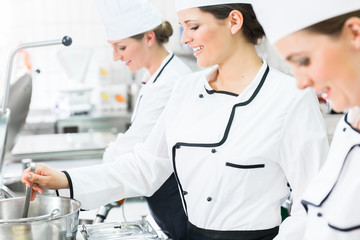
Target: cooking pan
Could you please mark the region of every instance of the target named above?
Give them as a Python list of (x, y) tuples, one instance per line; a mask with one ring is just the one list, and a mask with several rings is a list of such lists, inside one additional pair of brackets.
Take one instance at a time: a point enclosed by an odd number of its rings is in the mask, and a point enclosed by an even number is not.
[(24, 207), (25, 197), (6, 199), (0, 200), (0, 233), (1, 239), (18, 240), (39, 240), (43, 239), (50, 240), (75, 240), (78, 227), (79, 219), (80, 202), (76, 200), (68, 198), (53, 196), (37, 196), (35, 200), (30, 203), (28, 218), (22, 218), (23, 209)]

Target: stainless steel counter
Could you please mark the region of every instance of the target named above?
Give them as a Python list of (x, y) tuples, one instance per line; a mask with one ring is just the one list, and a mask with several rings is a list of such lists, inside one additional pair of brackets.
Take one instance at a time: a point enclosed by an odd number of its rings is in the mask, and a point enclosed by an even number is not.
[(88, 132), (89, 130), (100, 131), (110, 131), (114, 129), (118, 132), (123, 132), (127, 130), (131, 117), (132, 113), (125, 110), (114, 112), (92, 112), (86, 115), (79, 115), (71, 116), (58, 114), (50, 110), (31, 110), (27, 117), (25, 125), (22, 131), (24, 135), (45, 134), (75, 132)]
[(66, 159), (66, 160), (73, 159), (81, 159), (96, 158), (101, 159), (104, 151), (111, 141), (116, 140), (117, 133), (107, 132), (99, 132), (89, 131), (91, 132), (78, 133), (56, 134), (26, 135), (19, 136), (17, 141), (9, 156), (6, 157), (14, 161), (26, 158), (30, 158), (34, 160), (43, 160)]
[(56, 133), (63, 133), (86, 132), (90, 130), (100, 131), (125, 132), (128, 128), (130, 124), (130, 121), (132, 113), (125, 111), (121, 112), (113, 113), (95, 113), (88, 115), (84, 115), (74, 116), (63, 118), (57, 118), (55, 125), (55, 129)]
[[(95, 158), (93, 159), (88, 159), (66, 160), (60, 160), (46, 161), (42, 161), (40, 162), (46, 164), (49, 166), (59, 170), (68, 170), (74, 168), (99, 164), (103, 163), (101, 162), (103, 161), (99, 158)], [(16, 177), (20, 178), (20, 175), (21, 177), (23, 171), (23, 167), (22, 163), (18, 162), (7, 162), (4, 167), (4, 178), (16, 178)]]

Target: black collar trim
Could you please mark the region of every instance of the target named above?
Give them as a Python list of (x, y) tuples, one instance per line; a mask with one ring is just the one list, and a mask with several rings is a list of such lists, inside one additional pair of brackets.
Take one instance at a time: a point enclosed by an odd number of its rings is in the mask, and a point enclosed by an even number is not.
[[(263, 75), (259, 84), (252, 95), (247, 101), (238, 103), (233, 106), (224, 134), (224, 135), (220, 142), (216, 143), (195, 143), (177, 142), (172, 148), (172, 160), (174, 172), (175, 177), (178, 183), (181, 193), (185, 192), (180, 182), (177, 172), (175, 160), (176, 156), (176, 150), (180, 148), (181, 146), (192, 147), (216, 147), (222, 145), (227, 140), (234, 117), (236, 108), (239, 107), (245, 106), (252, 102), (252, 101), (257, 95), (262, 87), (269, 72), (269, 67), (268, 65)], [(181, 195), (183, 201), (186, 214), (187, 214), (187, 205), (183, 194), (182, 194)]]
[(333, 186), (329, 192), (319, 204), (316, 204), (305, 200), (301, 200), (301, 202), (304, 207), (307, 213), (308, 209), (308, 205), (316, 207), (320, 207), (328, 198), (330, 196), (336, 185), (337, 184), (342, 172), (346, 162), (348, 158), (348, 156), (352, 150), (356, 147), (360, 147), (360, 144), (357, 144), (352, 146), (346, 155), (346, 156), (338, 176)]
[(177, 142), (175, 146), (201, 147), (216, 147), (222, 145), (226, 140), (228, 136), (234, 117), (236, 108), (239, 107), (245, 106), (252, 102), (252, 100), (256, 97), (263, 85), (268, 74), (269, 70), (269, 66), (268, 65), (265, 71), (259, 84), (249, 99), (243, 102), (238, 103), (233, 106), (228, 122), (223, 138), (220, 142), (216, 143), (191, 143)]
[(240, 95), (230, 92), (225, 91), (209, 90), (205, 88), (207, 87), (204, 87), (207, 93), (210, 94), (218, 93), (219, 94), (224, 94), (233, 96), (237, 97)]
[(157, 75), (153, 82), (154, 84), (156, 82), (159, 77), (162, 73), (163, 71), (169, 63), (174, 57), (174, 53), (172, 53), (172, 56), (170, 58), (164, 65), (160, 71)]
[(348, 113), (346, 113), (344, 119), (345, 123), (351, 128), (355, 131), (360, 134), (360, 130), (358, 129), (353, 127), (348, 121)]

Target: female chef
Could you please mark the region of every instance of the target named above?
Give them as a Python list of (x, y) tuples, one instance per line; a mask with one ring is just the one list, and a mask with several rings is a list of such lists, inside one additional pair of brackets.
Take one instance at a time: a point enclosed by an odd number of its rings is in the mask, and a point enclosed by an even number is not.
[[(69, 188), (84, 207), (90, 207), (113, 200), (140, 195), (151, 195), (174, 171), (189, 221), (189, 239), (272, 239), (279, 233), (279, 239), (298, 239), (297, 227), (301, 226), (306, 214), (299, 201), (299, 196), (318, 171), (327, 154), (328, 145), (324, 122), (319, 107), (315, 93), (311, 90), (301, 91), (296, 88), (294, 79), (272, 68), (256, 55), (255, 44), (264, 34), (248, 1), (238, 0), (177, 0), (176, 5), (179, 22), (184, 28), (182, 42), (189, 45), (194, 51), (199, 67), (209, 67), (202, 71), (191, 74), (177, 82), (165, 110), (144, 144), (136, 145), (133, 152), (117, 157), (116, 162), (105, 165), (88, 167), (59, 172), (40, 164), (36, 167), (36, 175), (25, 171), (22, 179), (25, 184), (32, 182), (39, 183), (48, 188)], [(287, 182), (291, 185), (294, 202), (291, 217), (287, 218), (280, 229), (280, 206), (289, 193)], [(35, 185), (34, 190), (43, 192), (39, 186)]]
[[(289, 4), (287, 0), (254, 1), (256, 13), (264, 27), (270, 41), (275, 44), (282, 56), (290, 62), (296, 76), (298, 88), (312, 87), (332, 101), (334, 110), (348, 112), (340, 121), (336, 129), (327, 161), (314, 181), (304, 193), (302, 202), (308, 213), (308, 220), (304, 239), (313, 240), (344, 239), (351, 240), (360, 239), (360, 180), (359, 176), (360, 164), (360, 1), (346, 0), (341, 1), (331, 0), (321, 0), (313, 1), (309, 0), (293, 1)], [(275, 8), (271, 6), (283, 6)]]
[[(151, 2), (140, 0), (135, 1), (119, 0), (96, 0), (95, 3), (104, 25), (108, 41), (112, 45), (114, 61), (123, 61), (132, 73), (144, 67), (148, 71), (143, 78), (142, 85), (134, 110), (131, 121), (131, 127), (123, 134), (119, 134), (115, 142), (106, 149), (103, 158), (103, 162), (111, 162), (118, 156), (132, 151), (136, 143), (144, 142), (165, 107), (175, 83), (179, 77), (190, 73), (190, 69), (177, 57), (172, 53), (167, 51), (164, 45), (173, 33), (173, 29), (168, 21), (163, 21)], [(186, 237), (187, 227), (187, 219), (181, 201), (174, 175), (172, 175), (157, 192), (147, 199), (151, 212), (157, 223), (168, 236), (174, 239), (180, 239)]]

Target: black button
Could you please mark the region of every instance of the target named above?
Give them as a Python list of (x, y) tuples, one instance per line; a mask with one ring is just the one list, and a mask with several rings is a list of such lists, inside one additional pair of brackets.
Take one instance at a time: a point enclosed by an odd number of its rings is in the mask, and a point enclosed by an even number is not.
[(322, 213), (318, 212), (317, 215), (318, 217), (322, 217)]
[(343, 128), (343, 132), (347, 131), (346, 130), (346, 128)]
[(183, 195), (187, 195), (189, 193), (187, 191), (183, 191)]
[(217, 152), (216, 149), (212, 149), (211, 151), (212, 153), (216, 153)]
[(208, 197), (207, 200), (209, 202), (213, 199), (210, 197)]
[(203, 98), (204, 97), (203, 94), (199, 94), (199, 98)]

